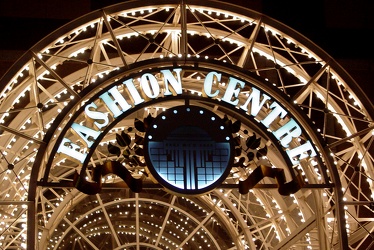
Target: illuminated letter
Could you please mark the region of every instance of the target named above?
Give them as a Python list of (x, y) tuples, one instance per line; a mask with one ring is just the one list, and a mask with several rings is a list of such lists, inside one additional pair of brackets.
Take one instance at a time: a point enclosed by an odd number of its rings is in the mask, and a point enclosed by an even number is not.
[(160, 93), (160, 88), (157, 79), (153, 75), (149, 73), (146, 73), (141, 76), (140, 84), (142, 89), (146, 96), (152, 99), (157, 98)]
[(252, 91), (250, 95), (244, 105), (240, 106), (240, 108), (246, 111), (248, 111), (249, 102), (251, 105), (251, 110), (250, 114), (255, 117), (258, 113), (263, 105), (264, 105), (266, 101), (270, 99), (270, 97), (265, 94), (261, 95), (263, 96), (261, 103), (260, 102), (260, 91), (257, 89), (252, 87)]
[(85, 113), (87, 116), (88, 117), (94, 120), (100, 120), (104, 121), (102, 123), (95, 121), (94, 124), (99, 130), (103, 127), (107, 126), (109, 122), (109, 117), (108, 119), (107, 114), (101, 112), (90, 110), (90, 108), (95, 109), (97, 109), (97, 107), (95, 103), (90, 103), (92, 104), (88, 104), (85, 108)]
[[(182, 69), (178, 68), (177, 69), (173, 69), (174, 72), (176, 72), (177, 78), (176, 80), (170, 70), (163, 70), (159, 71), (163, 74), (164, 77), (164, 81), (165, 89), (164, 95), (174, 95), (181, 94), (182, 92), (182, 85), (181, 80), (180, 73)], [(171, 92), (170, 91), (168, 83), (170, 83), (174, 90), (175, 91)]]
[[(108, 91), (101, 95), (100, 97), (102, 100), (106, 105), (108, 109), (112, 114), (115, 119), (125, 111), (131, 108), (131, 107), (124, 98), (118, 90), (116, 86), (115, 86)], [(114, 99), (111, 98), (108, 93), (112, 94), (111, 95)], [(119, 105), (122, 109), (121, 111), (117, 105)]]
[[(245, 84), (244, 82), (232, 77), (231, 76), (225, 93), (222, 99), (222, 101), (224, 101), (235, 106), (238, 102), (239, 101), (237, 98), (240, 92), (241, 88), (243, 88)], [(236, 88), (238, 84), (239, 84), (239, 88)], [(234, 96), (234, 100), (233, 98)]]
[[(306, 143), (299, 146), (290, 150), (288, 150), (286, 151), (293, 165), (295, 165), (299, 163), (299, 161), (303, 159), (308, 157), (312, 157), (316, 156), (316, 152), (315, 152), (313, 147), (309, 140)], [(308, 153), (310, 150), (310, 154)]]
[(79, 152), (80, 147), (77, 145), (73, 143), (68, 139), (64, 137), (57, 151), (57, 153), (62, 153), (66, 155), (66, 156), (76, 160), (78, 160), (78, 162), (83, 163), (85, 159), (87, 154), (86, 154)]
[(73, 123), (71, 127), (76, 134), (82, 138), (87, 147), (91, 147), (91, 146), (96, 139), (100, 134), (100, 132), (86, 127), (76, 123)]
[(295, 121), (292, 117), (289, 121), (280, 128), (274, 132), (273, 133), (275, 137), (279, 140), (281, 140), (281, 145), (284, 147), (288, 147), (288, 144), (291, 142), (292, 138), (295, 138), (300, 136), (302, 132), (301, 128), (300, 127)]
[(208, 73), (205, 79), (204, 84), (203, 92), (204, 96), (206, 96), (212, 98), (218, 95), (219, 94), (219, 90), (217, 90), (213, 93), (211, 93), (212, 91), (212, 87), (214, 82), (217, 81), (218, 84), (221, 80), (221, 74), (216, 72), (211, 72), (209, 73)]
[(261, 121), (268, 129), (270, 125), (279, 115), (280, 118), (284, 118), (287, 113), (278, 103), (274, 102), (273, 102), (270, 107), (271, 108), (273, 109), (266, 117), (265, 119)]
[(135, 106), (145, 101), (143, 100), (145, 99), (141, 98), (141, 97), (137, 90), (135, 86), (134, 87), (133, 79), (129, 79), (122, 83), (127, 87), (128, 93), (129, 94)]

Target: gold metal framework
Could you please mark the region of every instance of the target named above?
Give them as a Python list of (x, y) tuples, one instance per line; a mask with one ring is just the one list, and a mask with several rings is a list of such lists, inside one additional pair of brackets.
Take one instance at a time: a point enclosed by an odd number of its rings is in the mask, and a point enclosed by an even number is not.
[[(174, 0), (151, 0), (121, 3), (85, 15), (67, 24), (43, 39), (22, 56), (0, 81), (0, 181), (0, 248), (5, 249), (161, 249), (365, 249), (373, 244), (373, 128), (373, 105), (359, 86), (335, 60), (301, 34), (265, 15), (242, 7), (217, 1)], [(101, 90), (119, 79), (157, 68), (184, 66), (187, 72), (183, 75), (184, 92), (193, 97), (191, 103), (235, 119), (241, 116), (235, 109), (229, 108), (217, 100), (210, 102), (198, 98), (202, 79), (208, 70), (214, 70), (232, 75), (265, 88), (269, 94), (284, 101), (284, 105), (295, 116), (318, 147), (323, 166), (314, 161), (301, 162), (299, 168), (308, 183), (295, 194), (286, 197), (279, 194), (272, 179), (266, 179), (244, 196), (233, 185), (238, 179), (246, 177), (251, 169), (233, 171), (221, 187), (207, 194), (195, 197), (184, 197), (169, 193), (158, 186), (140, 169), (134, 169), (132, 175), (149, 181), (143, 192), (135, 193), (125, 186), (116, 175), (105, 176), (102, 193), (87, 196), (70, 185), (75, 171), (79, 171), (80, 166), (61, 155), (56, 155), (55, 142), (71, 119), (86, 123), (85, 117), (75, 117), (78, 108)], [(154, 116), (161, 110), (178, 105), (181, 100), (161, 100), (148, 102), (118, 122), (102, 139), (91, 156), (88, 166), (92, 168), (108, 160), (107, 144), (113, 141), (117, 131), (133, 126), (134, 117), (142, 119), (150, 114)], [(274, 166), (287, 169), (279, 151), (272, 141), (256, 127), (256, 122), (244, 118), (243, 126), (250, 134), (241, 133), (243, 137), (260, 132), (261, 143), (269, 148), (267, 159)]]

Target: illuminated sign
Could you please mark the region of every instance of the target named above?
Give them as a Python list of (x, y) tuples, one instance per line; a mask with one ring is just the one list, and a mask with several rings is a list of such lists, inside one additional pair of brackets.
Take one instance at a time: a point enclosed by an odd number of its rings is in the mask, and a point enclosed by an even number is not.
[[(109, 121), (115, 119), (125, 112), (138, 105), (144, 103), (148, 100), (151, 100), (165, 96), (177, 96), (182, 94), (183, 87), (183, 83), (181, 79), (182, 68), (175, 68), (171, 70), (167, 69), (161, 70), (156, 74), (146, 73), (142, 74), (139, 79), (139, 87), (135, 86), (133, 78), (126, 79), (121, 84), (121, 88), (125, 91), (119, 90), (119, 86), (115, 86), (100, 95), (98, 99), (85, 105), (84, 114), (87, 118), (93, 120), (91, 128), (74, 122), (71, 126), (71, 131), (78, 136), (83, 144), (89, 149), (99, 136), (104, 128), (109, 125)], [(243, 81), (231, 76), (228, 79), (227, 88), (221, 89), (214, 87), (222, 80), (222, 74), (215, 71), (210, 71), (206, 76), (202, 88), (202, 95), (207, 98), (216, 98), (230, 105), (234, 108), (238, 108), (244, 111), (250, 116), (254, 117), (267, 128), (270, 128), (272, 123), (285, 118), (290, 114), (275, 100), (265, 93), (254, 87), (250, 87)], [(293, 165), (296, 165), (303, 159), (317, 155), (314, 147), (310, 141), (300, 144), (290, 144), (294, 139), (298, 139), (302, 134), (303, 131), (300, 125), (290, 116), (287, 122), (272, 132), (275, 137), (283, 147)], [(86, 151), (74, 142), (67, 138), (63, 138), (57, 152), (81, 163), (85, 162), (87, 155)], [(104, 104), (109, 113), (99, 111), (98, 106), (99, 102)], [(243, 98), (238, 98), (240, 97), (242, 89), (246, 86), (246, 92), (250, 89), (250, 93)], [(266, 110), (265, 115), (259, 115), (261, 110)]]
[[(111, 114), (113, 118), (116, 118), (133, 107), (145, 102), (145, 99), (154, 99), (163, 96), (182, 94), (181, 68), (177, 68), (172, 70), (160, 70), (163, 80), (163, 86), (160, 86), (160, 81), (157, 79), (155, 74), (146, 73), (141, 76), (140, 81), (140, 88), (136, 88), (132, 78), (126, 80), (122, 83), (128, 93), (127, 98), (119, 91), (117, 86), (113, 87), (105, 93), (101, 94), (98, 101), (102, 101)], [(246, 83), (234, 77), (229, 77), (229, 81), (226, 89), (222, 92), (217, 89), (212, 93), (212, 87), (215, 81), (220, 81), (222, 74), (212, 71), (206, 76), (202, 90), (205, 97), (210, 98), (219, 98), (224, 102), (228, 103), (245, 111), (251, 116), (256, 117), (261, 109), (265, 107), (265, 102), (271, 102), (267, 115), (259, 121), (267, 128), (278, 118), (283, 118), (287, 116), (288, 112), (275, 100), (271, 100), (271, 97), (253, 86), (244, 103), (240, 103), (238, 98), (241, 90)], [(295, 166), (302, 159), (317, 155), (313, 146), (309, 140), (294, 148), (290, 148), (290, 142), (302, 135), (302, 127), (291, 117), (288, 122), (276, 130), (272, 132), (286, 150), (291, 161)], [(97, 106), (94, 101), (85, 106), (85, 116), (93, 120), (94, 127), (87, 127), (74, 122), (71, 127), (72, 132), (79, 136), (84, 144), (89, 148), (101, 133), (101, 130), (109, 124), (109, 118), (107, 113), (97, 111)], [(69, 157), (83, 163), (86, 157), (86, 153), (83, 153), (80, 147), (67, 138), (64, 138), (57, 152), (64, 154)]]

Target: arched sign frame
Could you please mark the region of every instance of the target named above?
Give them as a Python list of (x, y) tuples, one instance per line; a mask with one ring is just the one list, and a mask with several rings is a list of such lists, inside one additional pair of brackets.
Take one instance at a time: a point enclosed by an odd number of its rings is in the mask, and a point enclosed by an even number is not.
[[(105, 127), (96, 140), (92, 140), (90, 148), (82, 148), (87, 155), (83, 162), (77, 163), (75, 169), (87, 171), (88, 167), (99, 164), (100, 160), (91, 160), (100, 144), (104, 141), (105, 136), (121, 121), (133, 113), (145, 108), (169, 102), (169, 99), (178, 103), (173, 105), (167, 104), (171, 108), (182, 103), (197, 101), (195, 105), (205, 106), (217, 112), (230, 114), (230, 117), (236, 117), (246, 124), (246, 128), (261, 134), (267, 143), (277, 149), (281, 164), (286, 171), (288, 181), (296, 178), (296, 172), (292, 171), (295, 166), (300, 168), (319, 168), (323, 178), (318, 181), (311, 179), (311, 183), (304, 184), (303, 188), (329, 189), (334, 187), (330, 184), (335, 177), (326, 173), (334, 172), (329, 151), (324, 147), (324, 143), (316, 129), (311, 124), (309, 120), (289, 98), (272, 85), (264, 84), (263, 80), (249, 72), (244, 71), (234, 66), (212, 60), (203, 60), (197, 59), (181, 60), (176, 59), (159, 59), (142, 62), (138, 68), (134, 64), (132, 69), (121, 74), (110, 77), (105, 81), (97, 83), (98, 88), (94, 85), (87, 89), (83, 98), (72, 101), (66, 108), (67, 112), (62, 112), (56, 119), (53, 127), (62, 129), (55, 130), (55, 134), (48, 134), (45, 138), (58, 138), (50, 144), (51, 149), (46, 148), (47, 157), (41, 150), (36, 159), (37, 163), (41, 159), (49, 159), (44, 170), (44, 176), (38, 184), (42, 186), (54, 186), (67, 187), (71, 186), (71, 182), (59, 183), (48, 182), (51, 167), (58, 168), (55, 163), (66, 158), (69, 154), (58, 152), (62, 145), (61, 142), (67, 134), (72, 132), (72, 123), (86, 121), (85, 108), (88, 104), (97, 102), (102, 95), (130, 80), (134, 83), (141, 75), (156, 74), (163, 70), (173, 72), (176, 68), (180, 72), (189, 71), (194, 73), (199, 72), (206, 75), (210, 72), (217, 74), (223, 74), (226, 81), (231, 78), (246, 83), (242, 88), (244, 93), (238, 94), (237, 99), (241, 101), (236, 105), (222, 101), (221, 98), (215, 98), (203, 97), (201, 93), (204, 88), (204, 79), (199, 78), (191, 87), (185, 81), (190, 77), (181, 77), (180, 83), (183, 91), (181, 95), (162, 96), (162, 91), (155, 97), (134, 106), (135, 101), (129, 92), (122, 89), (121, 93), (129, 103), (133, 102), (131, 106), (116, 118), (112, 118), (110, 123)], [(269, 103), (276, 103), (286, 111), (285, 121), (294, 118), (302, 131), (302, 135), (291, 139), (297, 141), (301, 138), (307, 142), (313, 142), (315, 157), (310, 157), (307, 153), (305, 156), (306, 160), (293, 164), (286, 151), (280, 144), (280, 140), (276, 138), (268, 128), (260, 123), (259, 117), (250, 114), (250, 108), (256, 104), (252, 98), (248, 98), (251, 88), (258, 90), (262, 100), (257, 104), (270, 113), (272, 109), (270, 105), (263, 104), (264, 94), (269, 96)], [(137, 90), (142, 97), (147, 98), (137, 83)], [(238, 108), (247, 102), (248, 111)], [(230, 188), (240, 188), (237, 184), (231, 183)], [(119, 179), (120, 184), (114, 186), (120, 189), (122, 180)], [(157, 84), (163, 85), (161, 76)], [(214, 66), (217, 71), (209, 71)], [(240, 89), (237, 84), (233, 89)], [(220, 91), (225, 93), (225, 86)], [(222, 87), (226, 84), (216, 83)], [(319, 162), (316, 164), (310, 165), (312, 162)], [(284, 126), (288, 122), (281, 122)], [(278, 164), (271, 165), (277, 168)], [(245, 98), (252, 101), (246, 102)], [(78, 122), (74, 120), (81, 118)], [(278, 124), (278, 128), (283, 127)], [(297, 154), (305, 153), (302, 151)], [(117, 99), (112, 96), (113, 100)], [(177, 79), (179, 78), (173, 75)]]

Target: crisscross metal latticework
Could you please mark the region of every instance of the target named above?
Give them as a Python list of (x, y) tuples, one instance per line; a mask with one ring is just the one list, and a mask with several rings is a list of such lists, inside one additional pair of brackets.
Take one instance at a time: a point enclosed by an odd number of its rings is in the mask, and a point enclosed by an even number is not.
[[(5, 249), (276, 249), (366, 249), (373, 246), (373, 123), (373, 105), (357, 84), (335, 60), (301, 34), (265, 15), (239, 6), (209, 0), (151, 1), (132, 1), (115, 5), (90, 13), (67, 24), (43, 39), (23, 55), (1, 80), (0, 107), (0, 215), (0, 248)], [(134, 120), (156, 115), (165, 110), (186, 102), (210, 110), (219, 116), (242, 121), (238, 134), (243, 140), (256, 134), (261, 140), (258, 149), (267, 146), (268, 154), (247, 162), (245, 167), (233, 167), (229, 175), (219, 188), (200, 196), (183, 197), (164, 190), (147, 174), (146, 167), (126, 165), (133, 176), (144, 181), (143, 191), (138, 193), (130, 190), (117, 175), (103, 176), (103, 188), (99, 194), (85, 195), (73, 186), (74, 175), (82, 169), (89, 178), (92, 173), (92, 169), (108, 160), (123, 160), (123, 156), (117, 157), (108, 153), (108, 143), (114, 143), (118, 131), (128, 131), (133, 137)], [(318, 160), (305, 160), (297, 166), (306, 183), (298, 192), (289, 196), (280, 196), (274, 179), (265, 178), (247, 194), (241, 194), (235, 185), (239, 180), (244, 179), (259, 165), (266, 164), (285, 170), (288, 180), (292, 175), (278, 144), (242, 111), (224, 104), (218, 98), (208, 101), (200, 96), (204, 77), (211, 70), (225, 74), (217, 89), (225, 91), (228, 74), (251, 83), (274, 98), (278, 98), (305, 130), (301, 140), (310, 138), (318, 149)], [(170, 69), (174, 67), (182, 68), (183, 98), (168, 98), (164, 96), (135, 107), (110, 126), (93, 148), (88, 164), (83, 166), (56, 152), (56, 147), (63, 136), (79, 142), (79, 137), (66, 129), (71, 123), (86, 124), (92, 122), (78, 112), (82, 107), (120, 79), (133, 77), (135, 86), (142, 72), (158, 73), (160, 69)], [(242, 101), (250, 92), (244, 87), (238, 98)], [(279, 119), (272, 129), (282, 126), (286, 121)], [(97, 108), (105, 113), (103, 105)]]

